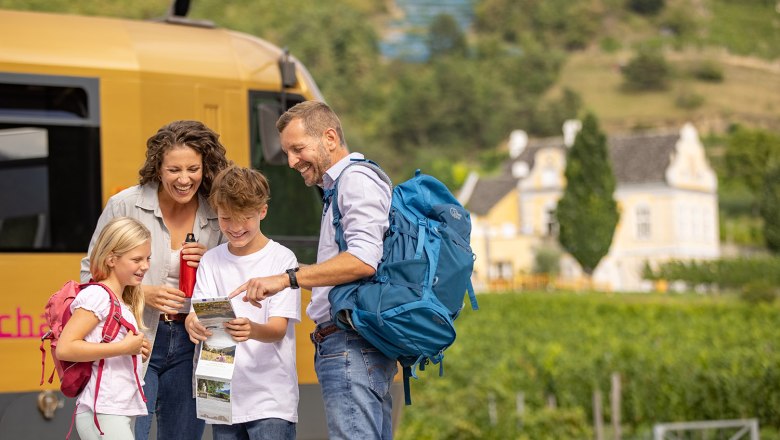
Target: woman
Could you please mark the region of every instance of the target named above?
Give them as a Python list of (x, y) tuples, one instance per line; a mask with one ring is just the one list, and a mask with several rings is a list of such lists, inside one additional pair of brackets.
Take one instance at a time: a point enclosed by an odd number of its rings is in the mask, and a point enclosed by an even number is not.
[[(213, 178), (227, 165), (225, 150), (216, 133), (198, 121), (176, 121), (162, 127), (147, 142), (146, 161), (140, 171), (140, 183), (111, 197), (99, 219), (89, 247), (89, 255), (103, 227), (114, 217), (125, 216), (136, 218), (152, 232), (152, 251), (150, 268), (143, 281), (145, 307), (143, 319), (152, 347), (152, 353), (146, 366), (144, 392), (147, 398), (148, 416), (136, 418), (135, 439), (147, 440), (154, 414), (157, 414), (157, 437), (167, 439), (201, 439), (205, 423), (197, 418), (192, 386), (194, 348), (184, 327), (184, 321), (190, 309), (190, 301), (178, 287), (180, 253), (190, 266), (196, 267), (205, 251), (223, 242), (216, 216), (208, 205), (207, 200)], [(81, 261), (81, 280), (89, 280), (89, 256)], [(184, 243), (188, 232), (194, 232), (196, 243)]]

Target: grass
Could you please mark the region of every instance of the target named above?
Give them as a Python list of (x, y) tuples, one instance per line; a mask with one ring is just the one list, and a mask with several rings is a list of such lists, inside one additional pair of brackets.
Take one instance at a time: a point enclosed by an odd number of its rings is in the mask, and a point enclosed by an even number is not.
[[(658, 127), (679, 128), (684, 121), (692, 121), (703, 135), (708, 132), (721, 132), (734, 122), (741, 122), (780, 130), (780, 68), (764, 62), (743, 59), (721, 53), (687, 52), (671, 52), (666, 55), (673, 72), (667, 90), (656, 92), (626, 92), (622, 87), (624, 81), (619, 67), (628, 62), (634, 54), (626, 50), (610, 54), (593, 49), (587, 51), (573, 54), (561, 71), (559, 86), (571, 88), (582, 96), (585, 106), (596, 113), (607, 131), (626, 131), (639, 128)], [(700, 59), (713, 60), (723, 67), (724, 80), (719, 83), (706, 82), (693, 79), (689, 73), (693, 64)], [(675, 102), (682, 93), (701, 95), (704, 101), (698, 107), (691, 109), (680, 108)]]

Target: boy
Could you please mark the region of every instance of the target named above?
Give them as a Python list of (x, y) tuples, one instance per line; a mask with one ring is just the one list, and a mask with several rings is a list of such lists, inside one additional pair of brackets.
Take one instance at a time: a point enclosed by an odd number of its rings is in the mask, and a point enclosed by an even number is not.
[[(288, 288), (271, 298), (262, 301), (259, 308), (237, 296), (232, 302), (237, 318), (227, 323), (225, 328), (237, 343), (231, 390), (232, 425), (212, 425), (214, 440), (248, 438), (253, 440), (278, 439), (294, 439), (296, 435), (297, 411), (299, 395), (297, 379), (294, 323), (300, 321), (300, 290)], [(267, 214), (270, 192), (267, 179), (257, 170), (232, 165), (219, 173), (213, 182), (209, 202), (218, 215), (219, 227), (228, 242), (206, 252), (200, 262), (193, 298), (225, 296), (249, 278), (280, 273), (299, 267), (292, 251), (267, 237), (260, 231), (260, 223)], [(200, 323), (192, 311), (186, 321), (185, 326), (193, 343), (204, 342), (211, 333)]]

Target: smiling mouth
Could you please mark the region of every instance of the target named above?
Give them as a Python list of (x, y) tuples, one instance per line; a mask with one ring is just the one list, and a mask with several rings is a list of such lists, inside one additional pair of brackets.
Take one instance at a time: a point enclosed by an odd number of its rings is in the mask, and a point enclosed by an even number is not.
[(184, 193), (184, 192), (188, 192), (193, 186), (191, 183), (190, 185), (182, 186), (174, 185), (173, 187), (176, 191)]

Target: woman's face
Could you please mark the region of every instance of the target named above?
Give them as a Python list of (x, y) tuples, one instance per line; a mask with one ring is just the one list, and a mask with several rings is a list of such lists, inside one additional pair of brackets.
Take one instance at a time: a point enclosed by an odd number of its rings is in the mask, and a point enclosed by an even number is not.
[(183, 145), (179, 145), (172, 148), (164, 154), (160, 170), (160, 192), (168, 196), (176, 203), (185, 204), (191, 201), (193, 197), (197, 194), (203, 175), (202, 158), (200, 154), (191, 148)]

